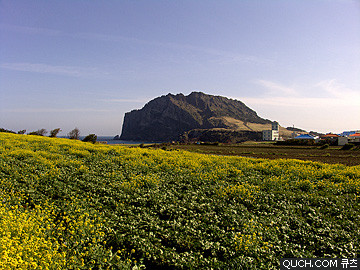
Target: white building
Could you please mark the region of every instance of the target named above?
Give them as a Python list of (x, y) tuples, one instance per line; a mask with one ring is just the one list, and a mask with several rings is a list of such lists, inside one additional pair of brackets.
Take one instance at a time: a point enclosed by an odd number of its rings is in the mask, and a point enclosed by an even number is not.
[(263, 136), (263, 140), (266, 141), (270, 141), (279, 140), (280, 136), (279, 135), (279, 125), (276, 121), (272, 123), (272, 129), (270, 130), (265, 130), (262, 132)]

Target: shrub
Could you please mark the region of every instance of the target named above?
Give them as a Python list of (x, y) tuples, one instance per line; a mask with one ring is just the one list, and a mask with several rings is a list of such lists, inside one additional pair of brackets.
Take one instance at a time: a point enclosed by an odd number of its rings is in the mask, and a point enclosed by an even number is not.
[(282, 141), (276, 141), (275, 145), (292, 145), (307, 146), (311, 146), (316, 145), (316, 144), (315, 140), (299, 139), (288, 139), (290, 140)]
[(39, 130), (28, 133), (28, 135), (34, 135), (43, 136), (47, 133), (46, 129), (39, 129)]
[(86, 136), (83, 140), (83, 142), (89, 142), (96, 143), (97, 139), (97, 135), (93, 134), (90, 134)]
[(320, 149), (327, 149), (329, 146), (329, 144), (325, 144), (321, 146)]
[(355, 146), (352, 144), (346, 144), (340, 149), (343, 150), (350, 150)]
[(16, 133), (13, 131), (2, 128), (0, 128), (0, 132), (11, 133)]

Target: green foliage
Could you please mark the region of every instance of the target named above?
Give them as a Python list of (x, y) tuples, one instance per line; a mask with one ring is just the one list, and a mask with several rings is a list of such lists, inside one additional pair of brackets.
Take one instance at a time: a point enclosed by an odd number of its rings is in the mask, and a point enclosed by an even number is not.
[(354, 145), (352, 144), (348, 144), (350, 143), (343, 145), (341, 149), (342, 150), (350, 150), (354, 148)]
[(22, 135), (26, 133), (26, 132), (25, 128), (24, 130), (19, 130), (17, 133), (17, 134), (21, 134)]
[(78, 128), (74, 128), (73, 130), (68, 133), (69, 140), (70, 139), (74, 139), (78, 140), (80, 136), (80, 130)]
[(325, 144), (321, 146), (320, 145), (320, 149), (325, 149), (329, 148), (329, 144)]
[(279, 145), (294, 145), (309, 146), (313, 146), (317, 144), (315, 141), (316, 140), (308, 139), (291, 139), (283, 141), (278, 141), (274, 144)]
[[(359, 232), (360, 208), (360, 166), (329, 165), (320, 163), (289, 160), (270, 160), (197, 154), (183, 151), (164, 151), (160, 149), (119, 147), (96, 144), (85, 144), (77, 141), (5, 134), (0, 134), (0, 175), (2, 192), (20, 191), (26, 194), (28, 205), (43, 205), (46, 200), (53, 204), (62, 227), (60, 243), (66, 243), (68, 258), (74, 257), (73, 267), (69, 261), (68, 269), (80, 267), (80, 258), (84, 259), (84, 268), (103, 269), (128, 269), (142, 264), (151, 269), (279, 269), (279, 259), (286, 257), (325, 257), (350, 258), (357, 257), (360, 252)], [(89, 244), (89, 239), (95, 242), (91, 253), (84, 257), (77, 257), (83, 247)], [(89, 224), (99, 224), (99, 233), (92, 232)], [(70, 226), (79, 229), (71, 234)], [(86, 227), (84, 217), (91, 219)], [(109, 258), (118, 258), (116, 263)]]
[(16, 133), (14, 131), (2, 128), (0, 128), (0, 132), (9, 133)]
[(57, 137), (57, 134), (62, 131), (61, 130), (60, 128), (57, 128), (50, 131), (50, 136), (48, 137)]
[(83, 142), (89, 142), (96, 143), (97, 139), (97, 136), (94, 134), (90, 134), (86, 136), (83, 140)]
[(39, 130), (28, 133), (28, 135), (32, 135), (45, 136), (47, 132), (46, 129), (39, 129)]

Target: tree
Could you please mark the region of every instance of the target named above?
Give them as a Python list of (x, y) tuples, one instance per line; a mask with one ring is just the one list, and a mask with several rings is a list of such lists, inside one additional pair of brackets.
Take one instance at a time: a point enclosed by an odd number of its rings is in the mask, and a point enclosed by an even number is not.
[(59, 128), (57, 128), (50, 131), (50, 136), (48, 137), (57, 137), (57, 134), (61, 131), (63, 131)]
[(28, 135), (34, 135), (43, 136), (47, 133), (46, 129), (39, 129), (39, 130), (28, 133)]
[(16, 133), (19, 134), (25, 134), (26, 132), (25, 128), (24, 130), (20, 130)]
[(45, 129), (39, 129), (38, 132), (40, 136), (44, 136), (47, 132), (47, 130)]
[(94, 134), (90, 134), (86, 136), (83, 140), (83, 142), (89, 142), (96, 143), (97, 139), (97, 136)]
[(14, 131), (5, 129), (4, 128), (0, 128), (0, 132), (11, 133), (16, 133)]
[(68, 133), (68, 137), (71, 139), (79, 139), (80, 135), (80, 131), (77, 127), (75, 128), (71, 131)]

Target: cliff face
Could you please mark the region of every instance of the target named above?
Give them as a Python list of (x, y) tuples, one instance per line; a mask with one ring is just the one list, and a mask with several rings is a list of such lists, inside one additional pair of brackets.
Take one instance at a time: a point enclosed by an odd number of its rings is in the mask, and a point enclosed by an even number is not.
[(193, 92), (186, 97), (182, 94), (161, 96), (149, 102), (141, 110), (134, 110), (125, 114), (120, 140), (161, 141), (178, 140), (184, 132), (194, 129), (204, 129), (223, 128), (237, 130), (260, 131), (252, 129), (255, 125), (260, 129), (268, 129), (271, 123), (271, 121), (260, 118), (257, 113), (249, 108), (242, 102), (219, 96), (208, 95), (200, 92)]

